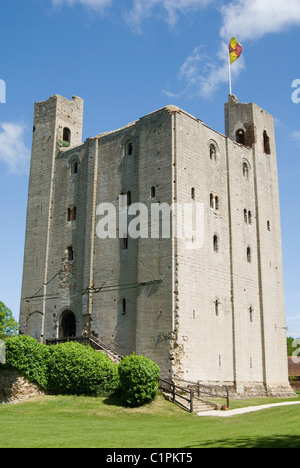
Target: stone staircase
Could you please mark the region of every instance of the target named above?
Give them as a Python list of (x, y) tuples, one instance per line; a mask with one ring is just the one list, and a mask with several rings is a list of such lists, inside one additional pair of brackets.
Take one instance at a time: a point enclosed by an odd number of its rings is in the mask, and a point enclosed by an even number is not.
[(125, 356), (119, 354), (114, 350), (110, 347), (102, 342), (96, 337), (92, 335), (90, 335), (89, 340), (91, 346), (95, 349), (100, 351), (104, 353), (114, 362), (118, 364), (124, 357)]
[(201, 412), (208, 411), (220, 410), (221, 406), (221, 405), (215, 403), (215, 402), (202, 399), (198, 397), (194, 397), (193, 404), (193, 413), (197, 413)]
[(213, 401), (207, 400), (195, 395), (195, 392), (187, 388), (183, 388), (170, 383), (169, 386), (172, 388), (166, 389), (163, 385), (164, 380), (160, 379), (160, 388), (165, 399), (172, 402), (176, 404), (185, 410), (192, 413), (196, 413), (218, 410), (221, 408), (221, 405), (217, 404)]

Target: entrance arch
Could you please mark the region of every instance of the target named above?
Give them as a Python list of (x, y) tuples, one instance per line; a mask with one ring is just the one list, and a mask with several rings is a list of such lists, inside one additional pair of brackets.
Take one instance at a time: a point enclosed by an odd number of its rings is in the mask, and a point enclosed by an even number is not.
[(76, 319), (75, 315), (72, 311), (68, 310), (67, 310), (62, 313), (60, 323), (60, 339), (72, 337), (76, 337)]

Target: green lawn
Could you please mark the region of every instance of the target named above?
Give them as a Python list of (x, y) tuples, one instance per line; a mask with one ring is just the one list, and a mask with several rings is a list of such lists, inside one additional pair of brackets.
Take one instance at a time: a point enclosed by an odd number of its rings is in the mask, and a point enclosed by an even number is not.
[[(135, 409), (123, 408), (115, 398), (98, 398), (63, 396), (45, 396), (21, 403), (10, 405), (0, 405), (0, 448), (57, 448), (61, 447), (110, 448), (206, 448), (216, 447), (249, 448), (300, 448), (300, 405), (273, 408), (228, 418), (200, 417), (185, 412), (160, 396), (149, 405)], [(244, 405), (263, 404), (280, 400), (263, 399), (263, 400), (247, 400)], [(243, 402), (232, 402), (231, 408), (241, 406)]]

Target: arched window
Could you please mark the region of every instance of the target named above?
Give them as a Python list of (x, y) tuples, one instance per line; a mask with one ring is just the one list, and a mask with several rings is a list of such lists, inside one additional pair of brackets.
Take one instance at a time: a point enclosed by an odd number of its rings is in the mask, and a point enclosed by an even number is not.
[(214, 235), (213, 238), (213, 250), (214, 252), (218, 252), (219, 250), (219, 240), (217, 235)]
[(243, 171), (243, 175), (247, 180), (249, 177), (249, 168), (247, 163), (245, 162), (243, 162), (243, 166), (242, 167)]
[(215, 161), (216, 159), (216, 148), (214, 144), (212, 142), (210, 145), (210, 159)]
[(71, 141), (71, 132), (69, 128), (65, 127), (63, 130), (63, 140), (65, 143), (69, 143), (70, 145)]
[(240, 144), (245, 144), (245, 133), (243, 129), (240, 129), (236, 131), (236, 142)]
[(132, 141), (128, 140), (130, 141), (127, 141), (125, 148), (125, 155), (128, 156), (132, 155), (133, 153), (133, 146)]
[(72, 164), (71, 169), (71, 173), (73, 174), (77, 174), (78, 172), (78, 162), (76, 161), (75, 160)]
[(263, 138), (264, 152), (269, 155), (270, 153), (271, 155), (270, 144), (270, 140), (268, 135), (266, 131), (264, 131), (263, 134)]

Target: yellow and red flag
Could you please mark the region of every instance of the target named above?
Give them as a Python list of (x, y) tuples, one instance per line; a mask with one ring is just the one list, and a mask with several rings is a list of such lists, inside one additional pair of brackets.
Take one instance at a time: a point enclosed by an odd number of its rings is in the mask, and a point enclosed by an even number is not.
[(236, 38), (237, 37), (233, 37), (230, 42), (229, 46), (230, 64), (232, 65), (240, 56), (242, 52), (243, 48)]

